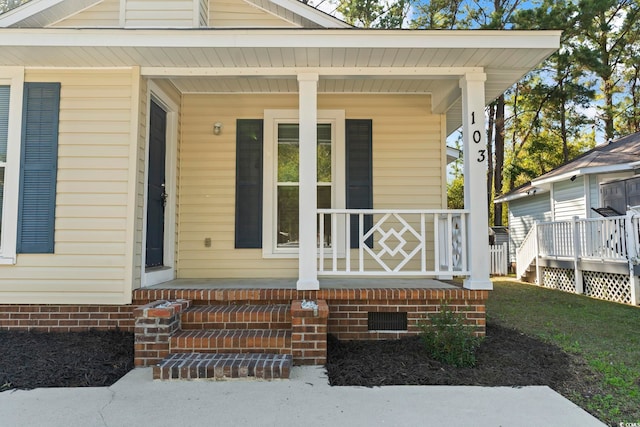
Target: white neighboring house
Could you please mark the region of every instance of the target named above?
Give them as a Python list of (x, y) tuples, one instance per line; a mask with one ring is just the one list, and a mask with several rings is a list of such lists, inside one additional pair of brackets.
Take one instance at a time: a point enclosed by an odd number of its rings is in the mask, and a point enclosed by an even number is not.
[[(616, 231), (605, 231), (607, 222), (620, 220), (605, 220), (605, 217), (620, 217), (626, 215), (630, 207), (640, 205), (640, 177), (637, 173), (640, 168), (640, 132), (599, 145), (569, 162), (496, 199), (494, 203), (507, 203), (509, 211), (510, 249), (510, 263), (526, 262), (518, 259), (518, 251), (523, 252), (527, 237), (531, 235), (536, 225), (559, 230), (564, 226), (563, 232), (542, 236), (539, 230), (538, 255), (548, 259), (538, 259), (538, 267), (547, 267), (547, 274), (551, 275), (551, 268), (563, 269), (568, 264), (560, 260), (565, 255), (569, 258), (579, 258), (585, 263), (600, 257), (593, 253), (587, 254), (587, 248), (595, 242), (595, 236), (586, 236), (584, 230), (575, 244), (583, 247), (573, 251), (573, 237), (568, 237), (574, 225), (599, 233), (604, 245), (614, 247), (612, 240), (619, 240), (623, 237), (612, 239), (611, 234), (621, 235), (625, 232), (624, 226)], [(620, 257), (607, 255), (600, 260), (608, 260), (608, 265), (591, 265), (592, 270), (600, 272), (607, 271), (629, 277), (627, 262), (628, 254), (625, 249), (624, 255), (619, 251)], [(568, 241), (561, 251), (557, 240), (554, 248), (544, 247), (548, 252), (543, 254), (544, 239), (564, 239)], [(562, 285), (573, 290), (579, 281), (571, 277), (572, 284)], [(519, 265), (516, 270), (523, 273), (528, 266)], [(572, 261), (569, 269), (573, 269), (577, 263)], [(545, 277), (539, 277), (538, 282), (545, 282)], [(628, 243), (629, 249), (638, 242)], [(579, 269), (575, 268), (574, 277)]]

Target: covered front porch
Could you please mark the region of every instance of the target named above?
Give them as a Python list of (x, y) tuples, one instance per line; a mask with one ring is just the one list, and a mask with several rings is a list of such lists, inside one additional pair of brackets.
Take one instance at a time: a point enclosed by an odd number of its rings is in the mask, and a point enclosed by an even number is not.
[[(156, 103), (167, 117), (167, 180), (161, 183), (156, 211), (164, 212), (164, 247), (154, 249), (167, 255), (155, 264), (148, 263), (149, 238), (159, 234), (144, 223), (142, 288), (177, 279), (295, 277), (297, 290), (323, 290), (325, 277), (386, 277), (392, 285), (396, 277), (447, 279), (462, 276), (464, 289), (491, 289), (486, 231), (487, 217), (485, 178), (487, 159), (484, 106), (554, 49), (557, 33), (508, 34), (487, 32), (470, 34), (426, 32), (396, 39), (393, 34), (359, 31), (332, 34), (307, 31), (288, 32), (283, 30), (248, 34), (232, 32), (195, 49), (190, 43), (202, 42), (180, 33), (181, 44), (164, 50), (174, 63), (169, 67), (146, 58), (139, 74), (147, 83), (147, 104)], [(446, 210), (446, 136), (461, 125), (463, 130), (466, 210)], [(141, 218), (148, 218), (153, 201), (148, 197)]]

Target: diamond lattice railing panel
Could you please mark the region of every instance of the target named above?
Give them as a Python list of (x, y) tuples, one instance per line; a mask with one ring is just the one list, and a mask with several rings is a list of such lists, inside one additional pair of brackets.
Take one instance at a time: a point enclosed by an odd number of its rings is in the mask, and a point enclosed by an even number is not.
[(569, 269), (553, 268), (547, 267), (543, 269), (543, 276), (542, 281), (544, 287), (575, 293), (575, 275), (574, 271)]
[(631, 289), (629, 281), (629, 276), (624, 274), (618, 274), (589, 271), (583, 271), (583, 275), (584, 291), (585, 295), (597, 298), (616, 302), (631, 303)]
[[(378, 248), (370, 249), (367, 245), (363, 245), (364, 250), (386, 271), (391, 272), (399, 271), (409, 262), (421, 253), (424, 249), (425, 237), (400, 215), (388, 213), (375, 223), (373, 227), (363, 236), (362, 240), (365, 241), (371, 236), (377, 233), (380, 237), (376, 241)], [(409, 241), (415, 242), (412, 246)]]

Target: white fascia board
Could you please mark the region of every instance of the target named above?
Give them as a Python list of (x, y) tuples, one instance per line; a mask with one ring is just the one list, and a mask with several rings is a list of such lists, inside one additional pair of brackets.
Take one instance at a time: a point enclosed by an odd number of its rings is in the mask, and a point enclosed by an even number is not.
[(593, 167), (582, 168), (556, 176), (542, 179), (535, 179), (531, 181), (533, 185), (539, 186), (553, 183), (569, 179), (574, 176), (590, 175), (622, 171), (631, 170), (634, 168), (632, 163), (613, 165)]
[(302, 48), (337, 48), (458, 49), (521, 49), (554, 51), (559, 47), (560, 31), (441, 31), (419, 30), (408, 31), (392, 30), (332, 29), (288, 29), (266, 30), (261, 29), (225, 30), (221, 29), (209, 30), (193, 30), (157, 29), (153, 30), (95, 29), (30, 29), (13, 28), (0, 30), (0, 46), (35, 46), (50, 47), (65, 46), (102, 47), (106, 45), (114, 47), (185, 47), (208, 48), (224, 47), (241, 48), (281, 47)]
[(382, 77), (386, 76), (394, 78), (400, 77), (407, 78), (447, 78), (463, 76), (468, 73), (483, 72), (482, 68), (472, 67), (350, 67), (216, 67), (149, 67), (143, 66), (140, 73), (145, 76), (158, 78), (167, 77), (235, 77), (239, 76), (250, 77), (270, 76), (272, 77), (297, 75), (303, 73), (313, 73), (321, 76), (342, 78), (349, 76), (371, 76)]
[(494, 200), (494, 204), (497, 203), (509, 202), (515, 200), (534, 196), (534, 195), (547, 193), (550, 190), (542, 188), (533, 188), (530, 192), (520, 193), (516, 193), (516, 194), (499, 197)]
[(297, 0), (268, 0), (274, 4), (280, 6), (310, 21), (317, 23), (317, 24), (327, 28), (351, 28), (352, 26), (347, 23), (305, 4)]
[(459, 159), (461, 152), (461, 151), (455, 148), (447, 146), (446, 149), (447, 164), (449, 164), (453, 162), (458, 159)]
[(65, 0), (32, 0), (24, 4), (1, 15), (0, 16), (0, 28), (9, 27), (19, 22), (47, 9), (60, 3)]

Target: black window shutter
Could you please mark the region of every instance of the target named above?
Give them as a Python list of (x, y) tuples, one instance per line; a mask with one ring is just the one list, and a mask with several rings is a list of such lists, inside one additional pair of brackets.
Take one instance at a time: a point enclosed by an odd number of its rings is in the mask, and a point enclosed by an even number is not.
[[(373, 209), (373, 184), (372, 161), (372, 120), (350, 119), (345, 121), (346, 129), (346, 205), (347, 209)], [(358, 248), (358, 233), (359, 223), (357, 215), (351, 215), (350, 223), (351, 237), (351, 248)], [(365, 215), (364, 220), (364, 233), (370, 230), (373, 224), (373, 215)], [(368, 238), (366, 244), (372, 248), (373, 239)]]
[(58, 134), (60, 91), (60, 83), (24, 83), (24, 90), (19, 204), (18, 209), (17, 253), (54, 253), (54, 234), (58, 144)]
[(263, 158), (263, 121), (259, 119), (237, 119), (236, 157), (236, 179), (235, 228), (235, 248), (262, 248), (262, 238)]

